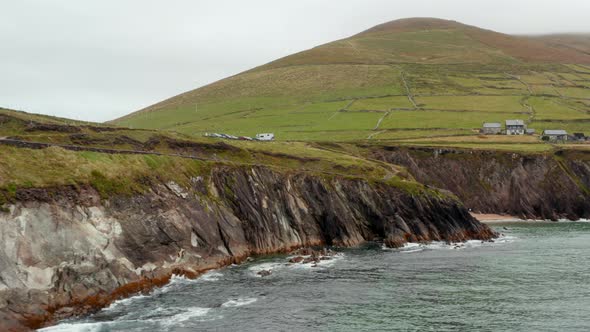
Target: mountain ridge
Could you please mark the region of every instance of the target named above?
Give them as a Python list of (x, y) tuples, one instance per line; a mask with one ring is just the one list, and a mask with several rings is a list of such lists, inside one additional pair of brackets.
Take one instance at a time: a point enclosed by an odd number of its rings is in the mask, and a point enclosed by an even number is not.
[[(391, 125), (387, 122), (391, 110), (446, 110), (446, 105), (431, 105), (415, 101), (412, 96), (508, 96), (564, 96), (569, 97), (570, 92), (560, 90), (571, 88), (571, 97), (585, 99), (586, 75), (584, 68), (571, 69), (570, 64), (590, 64), (590, 54), (586, 52), (584, 39), (572, 45), (547, 37), (513, 36), (479, 28), (454, 21), (429, 18), (410, 18), (383, 23), (352, 36), (293, 54), (193, 90), (188, 91), (112, 121), (119, 125), (153, 129), (172, 129), (188, 134), (202, 134), (206, 132), (231, 132), (241, 135), (253, 135), (258, 132), (283, 131), (279, 138), (311, 140), (327, 137), (332, 140), (340, 140), (332, 132), (349, 132), (340, 136), (347, 138), (379, 137), (370, 132), (382, 128), (390, 131)], [(469, 110), (480, 111), (479, 102), (450, 109), (456, 111)], [(503, 107), (516, 114), (521, 105), (511, 102)], [(363, 117), (355, 113), (360, 111), (383, 112), (384, 117), (368, 114)], [(522, 75), (532, 76), (528, 83), (518, 79)], [(394, 129), (417, 129), (413, 127), (394, 125)], [(362, 124), (362, 133), (352, 133), (359, 130), (353, 123)], [(445, 124), (435, 128), (442, 129), (457, 129)], [(459, 127), (464, 132), (477, 124)], [(378, 105), (371, 104), (368, 99), (380, 99)], [(305, 132), (321, 132), (328, 134), (307, 135)], [(502, 118), (497, 115), (492, 120), (501, 122)], [(539, 92), (531, 90), (538, 83)], [(579, 77), (568, 76), (578, 72)], [(506, 109), (496, 109), (498, 114)]]

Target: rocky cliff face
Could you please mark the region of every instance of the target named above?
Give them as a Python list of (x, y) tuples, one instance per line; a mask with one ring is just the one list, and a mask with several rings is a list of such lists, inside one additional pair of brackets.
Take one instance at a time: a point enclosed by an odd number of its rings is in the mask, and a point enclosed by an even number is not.
[(488, 227), (477, 222), (456, 199), (444, 193), (429, 189), (408, 191), (380, 182), (371, 183), (360, 179), (328, 178), (302, 174), (284, 174), (265, 168), (232, 168), (218, 167), (205, 177), (194, 177), (186, 187), (175, 183), (153, 184), (150, 191), (132, 196), (116, 196), (104, 201), (92, 187), (74, 187), (19, 190), (14, 201), (0, 215), (0, 329), (16, 331), (39, 327), (73, 315), (84, 314), (105, 306), (119, 298), (165, 284), (174, 273), (193, 277), (206, 270), (241, 261), (251, 255), (287, 251), (298, 247), (318, 245), (353, 246), (368, 240), (383, 240), (388, 246), (399, 246), (408, 241), (460, 241), (470, 239), (489, 239), (495, 236)]
[(590, 153), (582, 151), (560, 151), (548, 154), (525, 154), (491, 151), (482, 151), (447, 149), (386, 147), (372, 150), (372, 157), (403, 166), (420, 182), (449, 190), (458, 196), (468, 208), (484, 213), (504, 213), (532, 219), (556, 219), (564, 218), (575, 220), (582, 218), (590, 218)]

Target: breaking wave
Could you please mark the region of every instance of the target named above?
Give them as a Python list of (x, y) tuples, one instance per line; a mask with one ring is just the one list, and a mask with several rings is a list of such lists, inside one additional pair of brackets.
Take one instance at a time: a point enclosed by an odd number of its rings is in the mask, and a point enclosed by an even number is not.
[(424, 251), (429, 250), (457, 250), (474, 248), (481, 247), (491, 246), (499, 244), (503, 244), (513, 242), (518, 238), (511, 236), (502, 236), (492, 242), (477, 240), (472, 240), (464, 242), (457, 243), (453, 243), (439, 242), (437, 241), (429, 243), (409, 243), (405, 244), (403, 248), (387, 248), (384, 244), (383, 247), (384, 250), (393, 251), (404, 253), (412, 253)]
[(221, 305), (223, 307), (239, 307), (251, 304), (257, 301), (257, 299), (255, 298), (240, 298), (236, 299), (233, 299), (226, 302)]
[(219, 272), (215, 271), (209, 271), (201, 276), (198, 280), (205, 281), (219, 281), (222, 276), (223, 278), (223, 274)]

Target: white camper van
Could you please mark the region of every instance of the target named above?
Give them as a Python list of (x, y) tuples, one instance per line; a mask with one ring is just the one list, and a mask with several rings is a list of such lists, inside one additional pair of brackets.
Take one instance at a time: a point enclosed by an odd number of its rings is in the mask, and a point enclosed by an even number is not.
[(274, 134), (272, 133), (264, 133), (262, 134), (257, 134), (256, 136), (256, 140), (263, 141), (270, 141), (274, 140)]

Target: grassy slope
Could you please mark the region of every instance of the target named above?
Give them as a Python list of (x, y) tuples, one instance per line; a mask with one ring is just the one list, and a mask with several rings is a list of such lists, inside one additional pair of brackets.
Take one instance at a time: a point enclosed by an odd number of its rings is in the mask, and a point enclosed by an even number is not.
[(554, 34), (556, 35), (541, 36), (533, 37), (542, 42), (550, 44), (554, 47), (568, 50), (572, 50), (580, 51), (587, 54), (590, 54), (590, 34)]
[[(272, 142), (222, 141), (198, 137), (194, 138), (173, 132), (129, 129), (71, 122), (66, 120), (2, 110), (0, 118), (0, 136), (27, 141), (119, 150), (131, 150), (151, 152), (153, 154), (122, 154), (86, 151), (73, 151), (55, 146), (43, 149), (19, 148), (0, 144), (0, 212), (5, 211), (6, 202), (15, 199), (18, 188), (30, 188), (91, 185), (105, 198), (115, 194), (129, 194), (140, 193), (150, 189), (150, 184), (172, 181), (189, 186), (194, 176), (208, 177), (212, 168), (223, 167), (227, 168), (265, 166), (284, 173), (305, 172), (327, 178), (338, 177), (362, 178), (371, 181), (385, 181), (415, 194), (426, 190), (421, 184), (414, 182), (403, 168), (366, 158), (366, 145), (304, 142)], [(413, 135), (413, 131), (405, 131), (413, 140), (399, 136), (396, 145), (415, 145), (444, 146), (453, 145), (458, 147), (529, 151), (534, 153), (549, 152), (552, 146), (533, 143), (530, 136), (518, 144), (508, 144), (505, 137), (492, 137), (489, 141), (475, 142), (471, 136), (455, 136), (433, 143), (434, 138), (426, 141)], [(176, 155), (206, 157), (206, 161), (180, 157)], [(375, 142), (372, 144), (389, 144), (384, 142)]]
[(280, 140), (324, 141), (389, 140), (430, 137), (475, 135), (474, 130), (484, 121), (502, 121), (506, 119), (525, 119), (535, 129), (559, 128), (590, 133), (590, 56), (579, 45), (569, 48), (541, 38), (509, 36), (448, 21), (429, 19), (409, 19), (384, 24), (352, 37), (317, 47), (276, 61), (252, 70), (170, 99), (115, 121), (119, 125), (143, 128), (174, 130), (188, 135), (199, 136), (206, 132), (221, 132), (250, 136), (260, 132), (274, 132)]
[[(84, 123), (76, 123), (61, 119), (3, 109), (0, 113), (0, 137), (29, 141), (115, 150), (128, 150), (154, 152), (148, 155), (107, 153), (88, 151), (73, 151), (56, 146), (43, 149), (19, 148), (0, 144), (0, 207), (14, 196), (17, 188), (30, 188), (91, 184), (107, 196), (115, 193), (128, 194), (145, 190), (150, 182), (163, 182), (172, 180), (188, 186), (191, 178), (199, 175), (206, 176), (212, 167), (239, 167), (266, 166), (281, 172), (306, 172), (326, 177), (340, 176), (364, 178), (372, 181), (394, 180), (407, 186), (421, 186), (408, 179), (403, 170), (391, 165), (303, 142), (275, 142), (261, 143), (238, 141), (221, 142), (217, 140), (204, 138), (192, 138), (178, 133), (100, 126)], [(180, 157), (176, 155), (203, 157), (206, 161)]]

